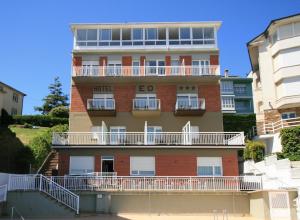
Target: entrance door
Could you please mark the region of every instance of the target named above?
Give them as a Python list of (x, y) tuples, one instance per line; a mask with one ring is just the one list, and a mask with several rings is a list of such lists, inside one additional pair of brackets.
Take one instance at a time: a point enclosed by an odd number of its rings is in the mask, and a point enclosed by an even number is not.
[(188, 145), (192, 144), (191, 143), (191, 128), (190, 121), (188, 121), (184, 127), (183, 125), (182, 132), (182, 136), (183, 144)]
[(102, 163), (102, 167), (101, 165), (102, 169), (102, 173), (110, 173), (114, 172), (114, 157), (112, 156), (103, 156), (101, 157)]
[(290, 206), (289, 201), (289, 197), (288, 192), (269, 192), (269, 199), (270, 215), (270, 219), (273, 220), (289, 220), (291, 219)]

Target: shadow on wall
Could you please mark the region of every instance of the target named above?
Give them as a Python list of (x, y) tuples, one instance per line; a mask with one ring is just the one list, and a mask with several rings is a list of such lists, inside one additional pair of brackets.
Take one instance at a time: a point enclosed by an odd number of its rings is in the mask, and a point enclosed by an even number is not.
[(33, 154), (30, 148), (22, 143), (19, 138), (17, 138), (15, 133), (10, 130), (7, 125), (0, 125), (0, 172), (13, 173), (28, 173), (29, 171), (30, 164), (34, 159)]

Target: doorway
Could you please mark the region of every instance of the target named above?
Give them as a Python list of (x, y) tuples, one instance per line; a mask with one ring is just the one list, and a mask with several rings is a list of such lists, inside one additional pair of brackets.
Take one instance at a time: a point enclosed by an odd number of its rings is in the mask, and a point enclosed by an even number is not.
[(114, 172), (114, 157), (112, 156), (103, 156), (101, 157), (102, 165), (102, 170), (100, 171), (108, 173), (113, 172)]

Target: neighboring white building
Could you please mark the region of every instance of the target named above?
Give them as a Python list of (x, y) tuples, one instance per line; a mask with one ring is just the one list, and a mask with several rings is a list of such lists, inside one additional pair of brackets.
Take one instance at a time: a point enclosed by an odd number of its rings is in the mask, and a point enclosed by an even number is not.
[(22, 115), (23, 107), (23, 101), (25, 94), (6, 84), (2, 82), (0, 82), (0, 116), (1, 114), (1, 110), (4, 109), (6, 110), (8, 114), (13, 115)]
[(281, 151), (279, 136), (278, 134), (281, 128), (300, 125), (300, 48), (300, 14), (298, 14), (278, 19), (272, 20), (264, 32), (260, 34), (247, 44), (251, 63), (252, 69), (248, 77), (253, 78), (252, 89), (253, 87), (254, 110), (256, 114), (257, 124), (257, 130), (258, 138), (267, 142), (267, 153)]

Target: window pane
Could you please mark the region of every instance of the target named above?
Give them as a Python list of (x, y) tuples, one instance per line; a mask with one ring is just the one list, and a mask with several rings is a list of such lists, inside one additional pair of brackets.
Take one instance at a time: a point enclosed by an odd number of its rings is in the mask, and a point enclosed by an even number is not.
[(131, 29), (122, 29), (122, 40), (131, 40)]
[(133, 40), (142, 40), (143, 39), (143, 35), (141, 34), (143, 34), (143, 30), (141, 29), (133, 29)]
[(102, 29), (101, 32), (100, 36), (100, 40), (107, 41), (111, 40), (111, 29)]
[(147, 29), (146, 30), (146, 40), (156, 40), (157, 38), (157, 29), (153, 28), (149, 28)]
[(211, 166), (199, 166), (197, 170), (198, 170), (197, 172), (199, 176), (212, 176), (213, 174), (213, 167)]
[(120, 29), (113, 29), (112, 32), (112, 40), (118, 40), (116, 41), (120, 40)]
[(289, 25), (286, 25), (279, 27), (279, 35), (280, 39), (283, 39), (288, 38), (293, 36), (293, 29), (292, 24), (287, 24)]
[(97, 29), (88, 29), (87, 32), (87, 40), (95, 40), (96, 42), (97, 38)]
[(165, 40), (166, 38), (166, 29), (162, 28), (158, 29), (158, 39), (161, 40)]
[(203, 28), (194, 28), (192, 29), (193, 35), (193, 39), (203, 39)]
[(82, 29), (81, 30), (77, 30), (77, 40), (79, 41), (86, 40), (86, 31), (88, 30)]
[(180, 38), (183, 39), (190, 39), (190, 28), (180, 28)]
[(207, 39), (213, 39), (214, 37), (214, 28), (204, 28), (204, 38)]
[(169, 31), (169, 39), (172, 39), (170, 40), (175, 39), (175, 40), (179, 39), (179, 37), (178, 28), (170, 28)]
[(294, 24), (294, 31), (296, 36), (299, 35), (300, 35), (300, 22), (298, 22)]
[(221, 172), (221, 167), (219, 166), (215, 166), (214, 169), (214, 175), (217, 176), (221, 176), (222, 175)]

